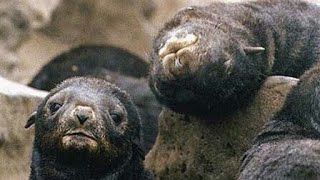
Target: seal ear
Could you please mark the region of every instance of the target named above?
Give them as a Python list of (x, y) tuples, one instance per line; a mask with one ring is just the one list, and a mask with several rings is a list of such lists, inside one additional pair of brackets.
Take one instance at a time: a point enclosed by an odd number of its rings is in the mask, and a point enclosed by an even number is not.
[(25, 126), (23, 127), (28, 128), (35, 123), (36, 118), (37, 114), (37, 111), (34, 111), (30, 116)]
[(265, 48), (263, 47), (256, 47), (246, 46), (248, 47), (244, 47), (243, 49), (246, 54), (252, 54), (260, 52), (265, 51)]

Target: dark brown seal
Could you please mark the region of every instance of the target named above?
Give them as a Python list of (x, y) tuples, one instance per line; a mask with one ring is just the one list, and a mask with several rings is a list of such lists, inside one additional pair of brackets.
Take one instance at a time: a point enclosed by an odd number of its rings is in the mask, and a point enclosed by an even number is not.
[(46, 90), (50, 90), (65, 79), (76, 76), (87, 76), (103, 78), (129, 93), (131, 96), (140, 113), (143, 124), (142, 128), (144, 145), (146, 152), (150, 150), (154, 143), (158, 132), (158, 118), (161, 108), (155, 97), (149, 88), (147, 78), (149, 70), (149, 64), (137, 56), (124, 49), (108, 45), (101, 45), (85, 44), (73, 48), (56, 56), (38, 72), (29, 84), (29, 86), (39, 89)]
[(144, 158), (144, 154), (141, 149), (141, 122), (139, 114), (131, 99), (126, 93), (115, 86), (101, 79), (91, 78), (72, 78), (67, 80), (51, 91), (28, 121), (26, 127), (35, 123), (35, 137), (32, 157), (31, 172), (30, 179), (150, 179), (151, 175), (144, 170), (142, 162)]
[(120, 73), (127, 76), (139, 78), (146, 77), (149, 71), (149, 64), (139, 57), (135, 55), (124, 49), (108, 45), (84, 44), (73, 48), (54, 57), (48, 64), (44, 65), (41, 69), (35, 76), (29, 84), (29, 86), (34, 87), (38, 89), (45, 90), (50, 90), (60, 83), (64, 80), (76, 76), (91, 76), (100, 77), (103, 72), (108, 71)]
[(251, 149), (246, 152), (242, 160), (241, 171), (239, 179), (243, 180), (264, 179), (320, 179), (320, 98), (319, 94), (320, 86), (320, 64), (319, 64), (302, 75), (298, 84), (288, 96), (281, 111), (274, 117), (273, 121), (269, 122), (255, 140), (255, 142)]
[(150, 86), (160, 102), (175, 111), (182, 113), (207, 117), (226, 116), (247, 105), (253, 98), (255, 94), (267, 76), (274, 75), (281, 75), (298, 77), (320, 59), (320, 24), (319, 20), (320, 10), (318, 6), (306, 2), (295, 0), (262, 0), (254, 2), (226, 3), (217, 2), (205, 7), (189, 7), (176, 14), (172, 20), (165, 24), (154, 41), (151, 57), (151, 66)]

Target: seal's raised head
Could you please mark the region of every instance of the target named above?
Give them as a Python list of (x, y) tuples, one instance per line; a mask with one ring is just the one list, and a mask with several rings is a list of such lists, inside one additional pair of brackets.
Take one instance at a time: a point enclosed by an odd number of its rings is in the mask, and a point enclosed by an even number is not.
[(161, 103), (178, 112), (200, 116), (224, 115), (232, 109), (236, 109), (240, 107), (243, 101), (247, 101), (247, 97), (252, 94), (254, 90), (247, 84), (259, 84), (264, 73), (263, 69), (267, 66), (267, 61), (262, 61), (262, 55), (265, 50), (248, 30), (238, 22), (212, 13), (213, 9), (224, 4), (215, 3), (214, 6), (202, 7), (190, 7), (181, 11), (170, 21), (163, 28), (155, 39), (153, 49), (150, 56), (151, 62), (150, 86), (156, 96)]

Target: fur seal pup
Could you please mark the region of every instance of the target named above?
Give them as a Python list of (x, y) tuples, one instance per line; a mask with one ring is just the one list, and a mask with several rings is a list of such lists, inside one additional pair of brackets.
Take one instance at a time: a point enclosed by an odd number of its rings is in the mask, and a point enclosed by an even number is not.
[(130, 94), (135, 104), (138, 108), (141, 116), (142, 121), (143, 140), (146, 152), (150, 150), (154, 143), (158, 133), (158, 116), (161, 110), (161, 107), (149, 87), (147, 78), (149, 70), (149, 64), (137, 56), (123, 49), (116, 47), (105, 45), (92, 45), (81, 45), (71, 49), (55, 57), (38, 72), (29, 84), (29, 86), (39, 89), (48, 91), (64, 80), (71, 77), (78, 76), (88, 76), (102, 78), (116, 85)]
[(141, 120), (138, 112), (130, 97), (124, 91), (102, 79), (80, 77), (68, 79), (53, 89), (39, 106), (36, 112), (31, 115), (25, 127), (27, 128), (35, 123), (35, 137), (32, 158), (30, 179), (135, 179), (152, 179), (152, 175), (143, 169), (143, 163), (144, 155), (141, 144)]
[(177, 13), (159, 32), (153, 43), (153, 49), (150, 54), (151, 64), (150, 87), (160, 102), (175, 111), (186, 114), (190, 114), (202, 117), (209, 117), (226, 116), (248, 104), (253, 98), (256, 92), (267, 76), (274, 75), (280, 75), (298, 77), (320, 59), (320, 8), (313, 4), (297, 0), (263, 0), (248, 2), (228, 3), (216, 2), (204, 7), (189, 7)]
[(257, 137), (252, 148), (245, 153), (242, 160), (241, 170), (239, 180), (268, 179), (294, 179), (298, 180), (305, 179), (320, 179), (320, 91), (320, 63), (313, 68), (303, 74), (297, 86), (292, 89), (285, 102), (283, 107), (274, 118), (274, 120), (268, 123)]

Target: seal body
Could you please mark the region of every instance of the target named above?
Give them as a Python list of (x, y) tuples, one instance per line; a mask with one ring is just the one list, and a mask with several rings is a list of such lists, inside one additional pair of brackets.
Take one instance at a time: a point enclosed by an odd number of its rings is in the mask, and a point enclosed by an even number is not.
[(149, 64), (137, 56), (123, 49), (116, 47), (105, 45), (82, 45), (71, 49), (55, 57), (38, 72), (29, 84), (32, 87), (43, 90), (50, 90), (67, 78), (78, 76), (86, 76), (102, 78), (116, 85), (130, 94), (140, 113), (142, 121), (143, 141), (146, 152), (150, 150), (154, 143), (158, 132), (158, 116), (161, 110), (161, 107), (149, 87), (147, 78), (149, 70)]
[(319, 23), (320, 10), (318, 6), (306, 2), (295, 0), (264, 0), (256, 2), (224, 3), (217, 2), (205, 7), (189, 7), (177, 13), (172, 20), (166, 23), (155, 39), (150, 57), (151, 61), (150, 86), (159, 101), (173, 110), (181, 113), (194, 115), (202, 117), (209, 117), (226, 116), (243, 107), (250, 102), (266, 77), (270, 75), (280, 75), (298, 77), (319, 60), (320, 22)]
[(137, 56), (123, 49), (111, 46), (105, 45), (81, 45), (62, 53), (54, 58), (39, 71), (32, 80), (29, 84), (29, 86), (39, 89), (44, 90), (50, 90), (60, 83), (64, 80), (76, 76), (87, 76), (102, 77), (101, 74), (105, 75), (105, 72), (109, 71), (113, 72), (120, 73), (127, 76), (139, 78), (145, 77), (148, 75), (149, 67), (148, 63), (143, 60)]
[(306, 72), (300, 79), (298, 84), (288, 96), (282, 109), (275, 117), (273, 121), (269, 122), (255, 140), (254, 145), (245, 154), (242, 159), (239, 179), (243, 180), (260, 179), (319, 179), (320, 177), (320, 123), (320, 98), (319, 94), (320, 84), (320, 63), (313, 68)]
[(152, 178), (151, 174), (144, 170), (142, 162), (144, 158), (141, 137), (141, 120), (138, 112), (130, 97), (126, 93), (115, 86), (101, 79), (91, 78), (72, 78), (67, 80), (51, 91), (28, 121), (26, 128), (35, 123), (35, 137), (32, 158), (30, 179), (148, 179)]

